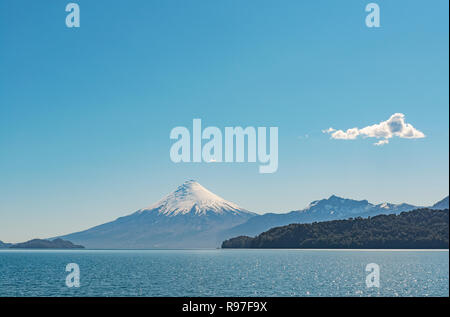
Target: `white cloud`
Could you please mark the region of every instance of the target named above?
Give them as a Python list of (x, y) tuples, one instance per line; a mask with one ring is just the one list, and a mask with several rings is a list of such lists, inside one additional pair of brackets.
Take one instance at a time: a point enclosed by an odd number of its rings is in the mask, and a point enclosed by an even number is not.
[(389, 140), (385, 139), (383, 140), (381, 140), (373, 144), (376, 146), (381, 146), (385, 144), (388, 144), (389, 142)]
[(336, 131), (334, 128), (331, 127), (325, 130), (322, 130), (323, 133), (330, 133)]
[(369, 126), (360, 129), (358, 128), (352, 128), (345, 130), (336, 130), (331, 127), (321, 132), (330, 134), (332, 139), (351, 140), (355, 140), (358, 136), (375, 138), (380, 139), (384, 139), (374, 143), (374, 145), (381, 146), (389, 143), (388, 139), (396, 137), (412, 139), (417, 138), (423, 138), (425, 137), (424, 133), (416, 129), (410, 124), (405, 122), (405, 115), (401, 113), (394, 113), (388, 120)]

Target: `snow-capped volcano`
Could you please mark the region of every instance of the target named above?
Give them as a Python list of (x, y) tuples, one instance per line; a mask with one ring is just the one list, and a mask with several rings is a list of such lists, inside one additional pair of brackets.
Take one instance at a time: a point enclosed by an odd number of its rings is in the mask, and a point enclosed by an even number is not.
[(226, 200), (211, 192), (194, 180), (189, 180), (182, 184), (173, 192), (169, 194), (154, 204), (144, 209), (137, 210), (137, 213), (143, 213), (155, 210), (160, 214), (170, 216), (185, 215), (189, 213), (197, 215), (205, 215), (208, 213), (224, 214), (229, 213), (237, 215), (241, 213), (249, 213), (249, 212), (235, 204)]
[(190, 180), (180, 185), (176, 190), (149, 207), (137, 211), (133, 213), (110, 222), (79, 232), (70, 234), (62, 237), (74, 243), (80, 244), (88, 248), (131, 248), (135, 249), (152, 248), (214, 248), (219, 246), (223, 239), (222, 232), (234, 226), (241, 224), (256, 215), (214, 194), (195, 181)]

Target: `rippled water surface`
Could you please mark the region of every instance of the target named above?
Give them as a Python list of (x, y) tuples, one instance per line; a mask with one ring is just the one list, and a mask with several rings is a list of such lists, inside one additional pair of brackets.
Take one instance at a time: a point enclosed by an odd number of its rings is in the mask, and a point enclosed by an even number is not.
[[(0, 296), (449, 296), (449, 251), (407, 251), (403, 250), (389, 251), (339, 250), (125, 250), (60, 250), (56, 251), (38, 250), (0, 250)], [(80, 268), (80, 288), (68, 288), (65, 283), (68, 274), (65, 270), (67, 263), (77, 263)], [(369, 263), (377, 263), (380, 268), (380, 288), (366, 288), (366, 277), (369, 273), (364, 270)]]

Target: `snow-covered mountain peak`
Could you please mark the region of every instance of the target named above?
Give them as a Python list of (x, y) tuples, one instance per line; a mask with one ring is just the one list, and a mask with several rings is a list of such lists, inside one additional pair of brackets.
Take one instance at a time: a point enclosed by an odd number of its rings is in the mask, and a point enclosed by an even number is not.
[(390, 209), (392, 204), (389, 204), (388, 202), (384, 202), (380, 204), (379, 203), (379, 207), (383, 209)]
[(235, 204), (224, 199), (213, 193), (194, 180), (188, 180), (181, 185), (173, 192), (164, 197), (159, 201), (147, 208), (137, 211), (140, 213), (147, 211), (156, 210), (159, 214), (163, 214), (167, 216), (185, 215), (191, 213), (198, 215), (203, 215), (211, 212), (217, 214), (252, 214)]

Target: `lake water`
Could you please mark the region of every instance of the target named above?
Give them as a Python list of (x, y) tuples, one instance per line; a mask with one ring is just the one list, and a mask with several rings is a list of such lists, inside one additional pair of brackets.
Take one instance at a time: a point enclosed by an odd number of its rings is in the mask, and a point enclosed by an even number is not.
[[(0, 250), (0, 296), (449, 296), (449, 251), (413, 251), (399, 250), (385, 251), (343, 250), (77, 250)], [(80, 269), (80, 288), (68, 288), (65, 283), (68, 274), (65, 270), (68, 263), (77, 263)], [(366, 276), (370, 273), (364, 270), (369, 263), (377, 263), (380, 268), (380, 287), (366, 288)]]

